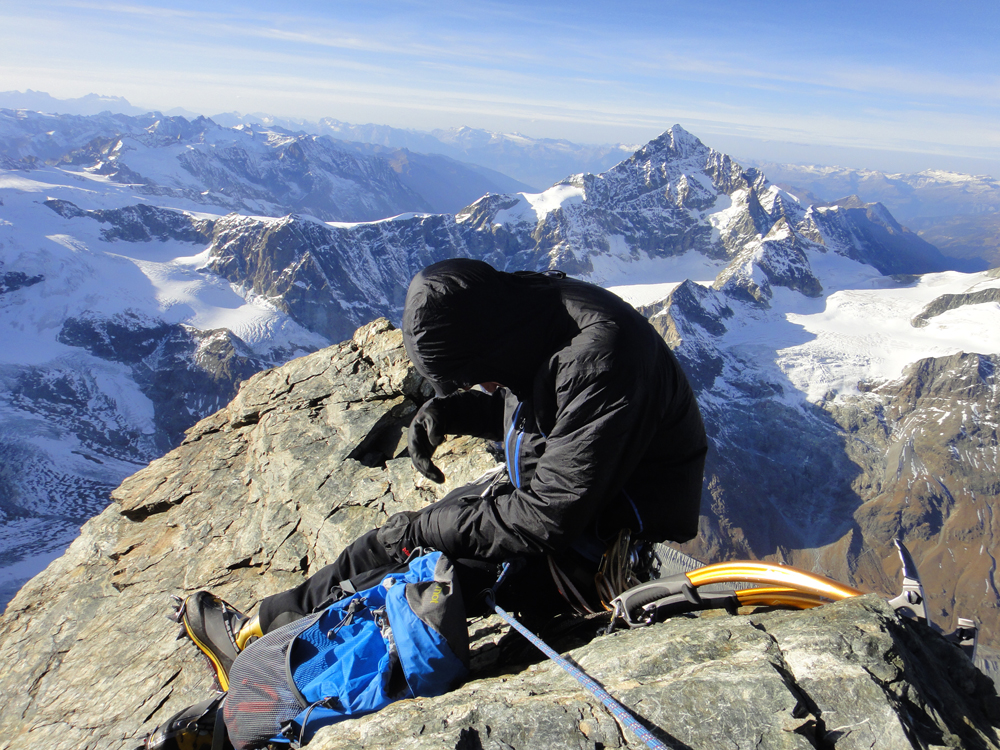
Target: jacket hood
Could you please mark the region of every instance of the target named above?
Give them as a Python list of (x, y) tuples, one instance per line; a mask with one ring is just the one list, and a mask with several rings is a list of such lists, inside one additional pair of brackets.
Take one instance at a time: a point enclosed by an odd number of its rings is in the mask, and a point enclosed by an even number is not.
[(543, 274), (500, 272), (481, 260), (451, 259), (427, 267), (414, 277), (408, 289), (403, 318), (403, 333), (406, 350), (418, 371), (429, 381), (438, 395), (445, 395), (463, 387), (488, 382), (499, 382), (521, 398), (530, 397), (535, 375), (548, 358), (572, 336), (576, 327), (562, 304), (556, 279)]

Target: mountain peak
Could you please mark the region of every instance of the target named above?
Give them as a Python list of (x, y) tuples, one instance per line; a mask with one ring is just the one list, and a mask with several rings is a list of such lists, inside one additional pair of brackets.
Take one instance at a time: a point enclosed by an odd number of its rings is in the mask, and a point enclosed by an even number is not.
[(685, 160), (695, 156), (702, 157), (707, 157), (711, 150), (696, 137), (677, 124), (670, 128), (638, 150), (634, 156), (642, 159), (657, 158), (665, 158), (669, 161)]

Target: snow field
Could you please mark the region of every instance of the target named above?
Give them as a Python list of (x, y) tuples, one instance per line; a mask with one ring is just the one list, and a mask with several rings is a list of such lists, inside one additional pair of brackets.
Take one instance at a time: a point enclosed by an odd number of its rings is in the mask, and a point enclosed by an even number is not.
[[(922, 359), (960, 353), (1000, 354), (1000, 304), (988, 303), (964, 306), (931, 318), (925, 327), (914, 327), (910, 321), (935, 299), (946, 294), (959, 295), (987, 288), (1000, 288), (1000, 280), (985, 273), (971, 274), (952, 272), (925, 275), (915, 282), (902, 283), (881, 275), (873, 268), (829, 252), (811, 252), (809, 261), (829, 296), (813, 299), (783, 288), (775, 288), (770, 310), (752, 310), (726, 321), (727, 333), (713, 342), (718, 349), (729, 351), (766, 372), (775, 368), (810, 402), (817, 403), (834, 394), (856, 394), (861, 381), (888, 381), (900, 377), (907, 366)], [(662, 300), (686, 278), (699, 279), (698, 284), (711, 286), (710, 272), (721, 268), (704, 257), (690, 253), (679, 258), (652, 260), (647, 257), (633, 263), (611, 257), (596, 259), (593, 277), (634, 306), (646, 305)]]
[(519, 193), (519, 202), (511, 208), (498, 212), (494, 219), (494, 225), (513, 224), (523, 223), (536, 224), (553, 211), (577, 203), (582, 203), (585, 197), (583, 188), (564, 183), (556, 185), (541, 193), (536, 194), (524, 193)]
[[(52, 181), (9, 179), (9, 173), (0, 173), (0, 196), (4, 201), (0, 239), (4, 249), (4, 270), (44, 276), (44, 283), (22, 289), (0, 308), (0, 363), (39, 364), (75, 351), (55, 340), (65, 319), (97, 311), (104, 317), (126, 312), (172, 324), (185, 324), (201, 329), (228, 328), (261, 356), (277, 349), (294, 350), (327, 346), (327, 340), (302, 328), (270, 303), (205, 270), (210, 250), (179, 241), (107, 242), (100, 237), (101, 223), (89, 217), (64, 218), (37, 199), (39, 193), (71, 201), (83, 208), (110, 201), (87, 201), (92, 195), (75, 185), (60, 184), (60, 170), (38, 170)], [(120, 195), (122, 206), (136, 202), (132, 193)]]

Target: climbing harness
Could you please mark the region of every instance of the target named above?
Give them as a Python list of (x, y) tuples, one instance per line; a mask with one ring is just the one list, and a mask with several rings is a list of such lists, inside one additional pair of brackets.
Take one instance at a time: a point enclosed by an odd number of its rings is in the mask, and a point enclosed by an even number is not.
[(638, 545), (632, 544), (630, 530), (624, 529), (617, 534), (615, 539), (602, 555), (593, 582), (599, 604), (593, 604), (581, 592), (571, 577), (551, 555), (547, 555), (547, 565), (554, 584), (559, 594), (573, 609), (577, 614), (585, 615), (613, 611), (611, 601), (627, 590), (642, 583), (634, 571), (639, 563)]
[(613, 610), (612, 601), (627, 590), (641, 584), (634, 570), (638, 562), (638, 547), (632, 543), (630, 530), (626, 528), (621, 530), (614, 541), (605, 552), (601, 559), (595, 578), (595, 585), (604, 610)]

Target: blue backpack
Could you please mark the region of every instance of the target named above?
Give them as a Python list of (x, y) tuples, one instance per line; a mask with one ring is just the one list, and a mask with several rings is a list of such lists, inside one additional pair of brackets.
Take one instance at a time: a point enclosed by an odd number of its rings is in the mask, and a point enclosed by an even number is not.
[(229, 674), (230, 688), (223, 707), (223, 716), (231, 741), (237, 750), (263, 747), (267, 743), (304, 745), (320, 727), (380, 710), (397, 699), (444, 694), (467, 675), (469, 643), (464, 605), (451, 562), (438, 551), (412, 559), (406, 567), (384, 576), (379, 584), (338, 601), (326, 609), (272, 631), (250, 645), (235, 660)]

